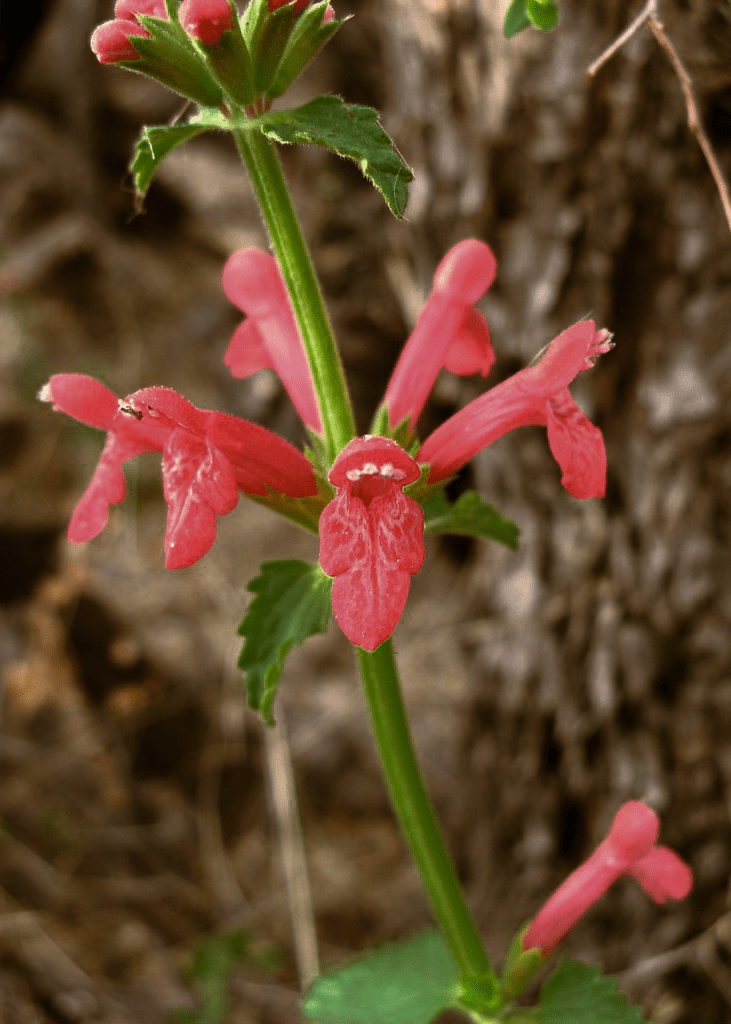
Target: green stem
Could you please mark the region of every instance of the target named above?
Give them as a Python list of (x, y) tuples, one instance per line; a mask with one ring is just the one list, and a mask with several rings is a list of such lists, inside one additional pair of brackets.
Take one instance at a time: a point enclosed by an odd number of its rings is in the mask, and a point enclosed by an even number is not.
[(235, 127), (234, 132), (236, 142), (252, 183), (288, 291), (311, 370), (330, 457), (333, 461), (338, 453), (355, 435), (355, 424), (342, 367), (308, 249), (300, 228), (274, 146), (257, 128)]
[(480, 937), (467, 907), (463, 893), (422, 781), (411, 739), (391, 644), (389, 639), (372, 653), (356, 648), (358, 661), (378, 752), (394, 809), (418, 869), (433, 910), (458, 967), (462, 980), (489, 973), (490, 968)]

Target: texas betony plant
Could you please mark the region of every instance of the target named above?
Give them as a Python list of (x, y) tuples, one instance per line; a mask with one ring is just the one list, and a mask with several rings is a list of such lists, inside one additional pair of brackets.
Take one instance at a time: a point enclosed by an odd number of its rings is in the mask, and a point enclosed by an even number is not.
[[(435, 270), (433, 288), (404, 347), (367, 435), (358, 437), (342, 368), (318, 283), (279, 163), (275, 143), (310, 143), (355, 161), (399, 218), (405, 210), (411, 172), (382, 128), (376, 111), (322, 95), (297, 108), (272, 108), (322, 46), (344, 25), (326, 0), (251, 0), (242, 14), (227, 0), (117, 0), (113, 19), (97, 27), (90, 44), (98, 59), (154, 78), (195, 105), (182, 123), (145, 129), (130, 165), (137, 191), (142, 196), (167, 153), (205, 131), (228, 132), (238, 147), (275, 254), (250, 247), (231, 254), (223, 269), (223, 291), (244, 316), (227, 349), (223, 362), (237, 380), (266, 369), (276, 372), (308, 432), (305, 452), (258, 425), (221, 411), (200, 410), (169, 387), (145, 386), (120, 399), (102, 382), (79, 374), (54, 374), (38, 395), (56, 409), (106, 434), (98, 464), (72, 515), (67, 537), (77, 544), (94, 540), (125, 495), (124, 463), (142, 454), (160, 453), (166, 513), (164, 567), (183, 570), (205, 556), (215, 541), (218, 518), (234, 511), (241, 493), (319, 535), (318, 564), (287, 560), (264, 563), (249, 588), (254, 596), (239, 628), (248, 702), (270, 725), (283, 663), (290, 648), (327, 627), (331, 611), (355, 653), (386, 785), (440, 930), (388, 947), (314, 981), (303, 1002), (304, 1015), (331, 1024), (426, 1024), (445, 1007), (460, 1009), (478, 1021), (636, 1022), (638, 1012), (596, 968), (568, 961), (549, 976), (533, 1009), (517, 1002), (537, 972), (571, 928), (621, 875), (633, 876), (656, 903), (685, 897), (693, 884), (690, 869), (670, 850), (657, 844), (659, 822), (653, 810), (636, 799), (621, 806), (606, 839), (552, 896), (530, 925), (518, 932), (499, 975), (491, 965), (436, 821), (413, 751), (390, 639), (407, 603), (411, 580), (423, 567), (425, 533), (459, 533), (517, 546), (518, 530), (475, 491), (450, 501), (446, 485), (471, 458), (511, 430), (542, 426), (565, 488), (578, 501), (600, 499), (605, 493), (607, 461), (603, 437), (571, 397), (570, 385), (613, 348), (609, 331), (584, 318), (553, 338), (536, 338), (537, 359), (475, 398), (422, 440), (419, 420), (440, 372), (488, 378), (496, 356), (488, 323), (478, 306), (498, 274), (498, 260), (485, 240), (467, 238), (450, 248)], [(550, 28), (551, 0), (515, 0), (509, 11), (509, 35), (530, 24)]]

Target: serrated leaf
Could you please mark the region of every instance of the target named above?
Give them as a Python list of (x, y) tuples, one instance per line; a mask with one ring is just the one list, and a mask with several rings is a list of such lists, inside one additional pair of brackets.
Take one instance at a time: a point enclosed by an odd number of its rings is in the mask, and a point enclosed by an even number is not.
[(331, 608), (331, 580), (323, 574), (318, 565), (295, 560), (262, 562), (259, 575), (249, 582), (247, 589), (255, 595), (237, 632), (247, 638), (237, 664), (245, 670), (248, 704), (252, 709), (258, 710), (267, 724), (273, 724), (272, 708), (286, 657), (294, 646), (301, 645), (308, 637), (325, 631), (329, 623)]
[(527, 28), (532, 24), (526, 12), (526, 0), (513, 0), (504, 17), (503, 32), (505, 37), (510, 38)]
[(229, 129), (229, 123), (217, 109), (201, 108), (198, 114), (184, 124), (146, 127), (136, 144), (134, 157), (130, 165), (130, 170), (133, 176), (135, 191), (140, 196), (144, 196), (163, 159), (173, 150), (191, 138), (213, 128), (218, 129)]
[(599, 966), (585, 964), (578, 961), (564, 960), (544, 984), (540, 994), (538, 1021), (542, 1024), (630, 1024), (641, 1024), (643, 1019), (640, 1008), (629, 1004), (624, 994), (619, 991), (615, 977), (602, 976)]
[(326, 1024), (429, 1024), (441, 1010), (455, 1004), (457, 991), (457, 972), (443, 939), (437, 931), (429, 931), (369, 954), (337, 970), (327, 972), (316, 979), (303, 1000), (303, 1013), (307, 1018)]
[(560, 13), (555, 3), (551, 0), (525, 0), (527, 15), (533, 25), (540, 30), (546, 32), (554, 30), (558, 26), (560, 19)]
[(299, 108), (266, 113), (256, 121), (266, 136), (281, 143), (301, 143), (317, 145), (356, 162), (363, 173), (381, 193), (394, 215), (401, 218), (408, 200), (407, 184), (413, 179), (413, 173), (394, 149), (391, 140), (379, 123), (377, 110), (369, 107), (345, 104), (339, 97), (322, 96)]
[(424, 504), (425, 533), (449, 533), (487, 538), (497, 540), (513, 550), (517, 549), (520, 530), (516, 524), (505, 518), (476, 491), (468, 491), (461, 495), (454, 504), (450, 504), (443, 491), (435, 491)]

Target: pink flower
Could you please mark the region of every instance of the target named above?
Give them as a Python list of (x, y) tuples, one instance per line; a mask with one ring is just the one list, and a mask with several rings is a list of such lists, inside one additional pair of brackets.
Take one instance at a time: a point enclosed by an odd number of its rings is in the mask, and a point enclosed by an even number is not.
[(117, 0), (114, 10), (115, 20), (102, 23), (94, 31), (91, 38), (91, 48), (100, 63), (109, 64), (139, 60), (139, 56), (131, 41), (131, 37), (139, 36), (149, 38), (151, 36), (138, 20), (138, 15), (146, 15), (164, 20), (168, 19), (164, 0)]
[(394, 631), (403, 610), (410, 584), (410, 576), (418, 572), (424, 562), (423, 513), (415, 501), (403, 495), (403, 487), (419, 479), (419, 465), (395, 442), (384, 437), (368, 436), (352, 440), (338, 456), (329, 475), (330, 482), (339, 490), (336, 497), (323, 511), (320, 521), (320, 565), (327, 575), (334, 577), (332, 601), (334, 614), (347, 639), (368, 651), (373, 651)]
[(591, 368), (598, 357), (612, 348), (611, 337), (605, 329), (597, 331), (593, 321), (580, 321), (554, 339), (541, 359), (534, 365), (522, 370), (476, 399), (454, 415), (428, 437), (418, 453), (419, 462), (430, 465), (429, 482), (434, 483), (451, 475), (483, 448), (510, 430), (529, 425), (547, 426), (550, 449), (562, 470), (562, 485), (575, 497), (581, 499), (604, 496), (606, 474), (606, 454), (601, 433), (583, 414), (569, 393), (568, 385), (579, 372)]
[(238, 250), (228, 259), (223, 272), (223, 288), (230, 301), (248, 315), (237, 329), (224, 356), (224, 362), (235, 378), (244, 378), (262, 369), (275, 369), (305, 425), (319, 434), (323, 431), (310, 370), (285, 287), (275, 259), (268, 253), (255, 248)]
[(214, 46), (218, 45), (224, 32), (233, 29), (233, 17), (229, 0), (183, 0), (178, 13), (179, 20), (184, 29), (191, 37), (208, 46)]
[(162, 452), (163, 486), (168, 511), (165, 541), (165, 568), (173, 569), (190, 566), (207, 552), (215, 539), (216, 515), (226, 515), (236, 507), (239, 491), (264, 497), (271, 489), (292, 497), (305, 497), (318, 493), (313, 471), (303, 455), (281, 438), (260, 427), (227, 414), (199, 410), (172, 389), (156, 387), (139, 390), (121, 401), (99, 381), (82, 374), (53, 375), (38, 397), (76, 419), (107, 432), (107, 440), (91, 482), (75, 509), (67, 532), (70, 540), (81, 543), (95, 538), (107, 523), (109, 506), (121, 502), (125, 494), (123, 463), (139, 454)]
[(656, 814), (641, 801), (629, 801), (620, 808), (613, 821), (608, 835), (585, 863), (572, 873), (550, 898), (530, 925), (522, 940), (523, 950), (538, 948), (544, 957), (548, 956), (593, 904), (623, 875), (632, 875), (656, 903), (663, 904), (669, 899), (685, 899), (693, 886), (692, 870), (669, 848), (655, 845), (659, 831), (659, 820)]
[(484, 243), (475, 239), (469, 239), (456, 244), (440, 262), (434, 277), (434, 290), (424, 306), (414, 329), (403, 350), (390, 380), (384, 400), (392, 429), (409, 416), (412, 431), (441, 368), (460, 375), (469, 375), (480, 372), (483, 377), (487, 375), (495, 359), (490, 340), (490, 334), (485, 318), (472, 306), (491, 285), (495, 277), (497, 264), (491, 249)]

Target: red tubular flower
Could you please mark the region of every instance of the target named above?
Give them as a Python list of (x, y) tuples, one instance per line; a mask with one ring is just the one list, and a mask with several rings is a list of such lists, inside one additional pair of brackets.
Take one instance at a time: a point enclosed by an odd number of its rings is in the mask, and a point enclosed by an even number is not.
[(429, 482), (436, 482), (449, 476), (490, 443), (512, 429), (529, 425), (547, 426), (550, 449), (562, 470), (562, 485), (576, 498), (583, 499), (604, 496), (606, 476), (606, 454), (601, 433), (583, 414), (568, 391), (568, 385), (579, 372), (591, 368), (598, 357), (612, 348), (611, 337), (605, 329), (597, 331), (593, 321), (581, 321), (566, 330), (553, 340), (542, 358), (534, 365), (520, 371), (467, 405), (429, 436), (418, 453), (419, 463), (430, 464)]
[(663, 904), (669, 899), (684, 899), (693, 887), (692, 870), (669, 848), (656, 846), (659, 829), (659, 820), (656, 814), (641, 801), (629, 801), (622, 806), (615, 816), (608, 835), (585, 863), (572, 873), (550, 898), (530, 925), (522, 940), (523, 950), (538, 948), (544, 957), (548, 956), (593, 904), (623, 875), (632, 875), (656, 903)]
[(424, 562), (423, 515), (420, 507), (403, 493), (404, 486), (417, 480), (420, 472), (418, 464), (395, 442), (383, 437), (367, 436), (351, 441), (338, 456), (329, 475), (330, 482), (339, 489), (336, 497), (323, 511), (320, 521), (320, 565), (327, 575), (334, 577), (332, 601), (334, 614), (347, 639), (368, 651), (373, 651), (394, 631), (403, 610), (410, 584), (410, 576), (418, 572)]
[(183, 0), (178, 13), (180, 23), (189, 36), (208, 46), (217, 46), (220, 42), (224, 32), (233, 28), (233, 17), (230, 3), (226, 0)]
[(223, 272), (223, 288), (230, 301), (248, 315), (236, 331), (223, 358), (234, 378), (244, 378), (262, 369), (275, 369), (305, 425), (319, 434), (323, 430), (309, 366), (281, 275), (275, 260), (271, 254), (255, 248), (238, 250), (228, 259)]
[(216, 515), (227, 515), (237, 504), (239, 490), (264, 497), (270, 489), (294, 497), (305, 497), (318, 493), (313, 471), (303, 455), (281, 438), (260, 427), (230, 415), (199, 410), (173, 390), (156, 387), (139, 390), (121, 401), (101, 383), (82, 374), (53, 375), (38, 397), (76, 419), (107, 432), (107, 440), (91, 482), (75, 509), (67, 532), (70, 540), (81, 543), (95, 538), (106, 525), (110, 505), (121, 502), (126, 492), (122, 464), (138, 454), (162, 452), (164, 494), (168, 509), (165, 543), (165, 568), (174, 569), (190, 566), (207, 552), (215, 539)]
[(489, 288), (495, 277), (497, 264), (491, 249), (484, 243), (475, 239), (469, 239), (456, 244), (440, 262), (434, 277), (434, 290), (425, 305), (395, 367), (383, 401), (388, 409), (390, 426), (394, 427), (408, 417), (413, 430), (441, 367), (455, 374), (470, 375), (479, 371), (484, 378), (494, 362), (489, 330), (484, 317), (472, 306)]

